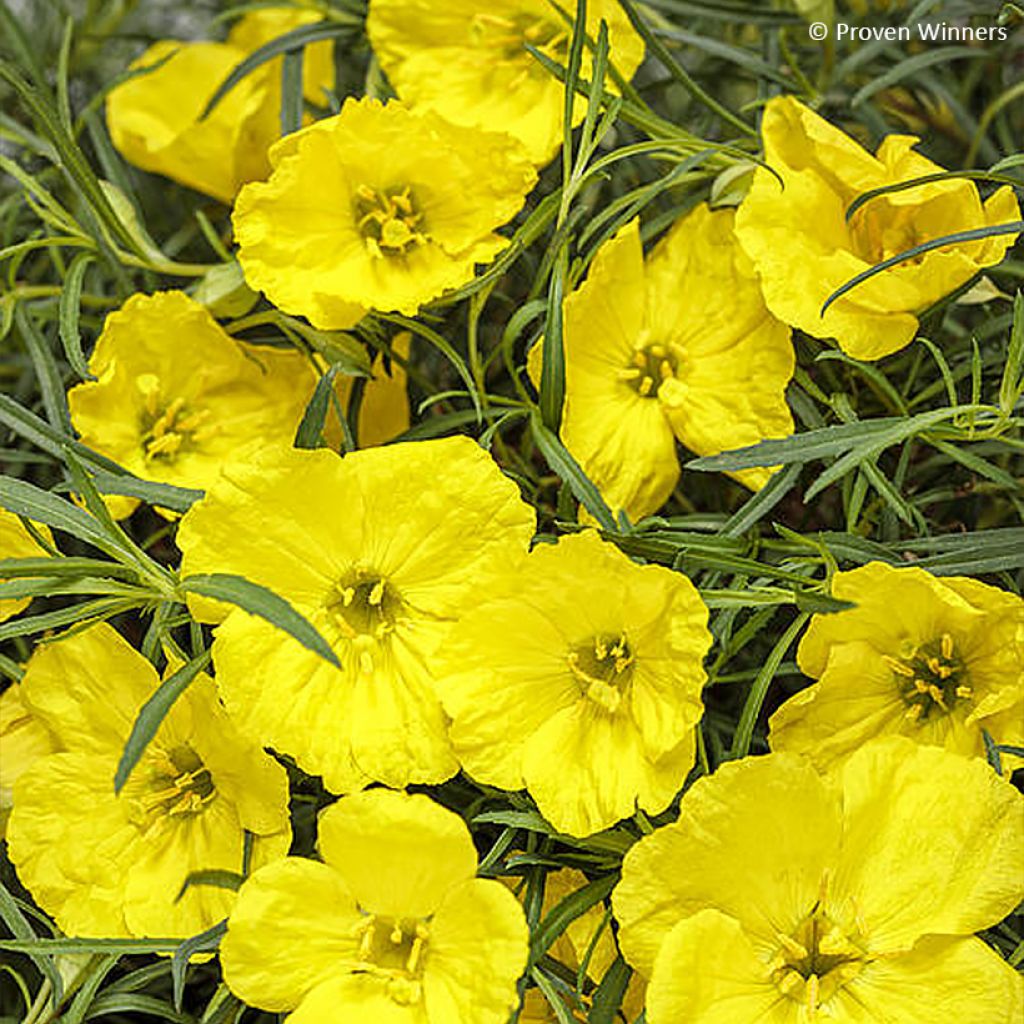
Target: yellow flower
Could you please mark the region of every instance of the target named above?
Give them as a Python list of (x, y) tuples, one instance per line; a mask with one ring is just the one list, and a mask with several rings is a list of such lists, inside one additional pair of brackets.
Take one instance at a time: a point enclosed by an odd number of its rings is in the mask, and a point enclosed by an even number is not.
[(477, 853), (463, 820), (423, 796), (375, 789), (339, 800), (319, 815), (319, 850), (323, 862), (290, 857), (260, 869), (242, 887), (220, 950), (225, 980), (232, 991), (247, 1003), (273, 1012), (291, 1011), (287, 1024), (505, 1024), (518, 1002), (516, 982), (527, 962), (528, 928), (516, 899), (500, 882), (476, 878)]
[(710, 645), (706, 608), (688, 578), (659, 566), (639, 566), (591, 530), (536, 548), (505, 580), (492, 598), (467, 611), (440, 652), (437, 685), (451, 722), (451, 741), (466, 771), (479, 781), (513, 791), (527, 786), (541, 812), (557, 830), (574, 835), (589, 835), (633, 814), (638, 805), (651, 813), (663, 810), (681, 787), (695, 757), (694, 727), (701, 717), (702, 660)]
[[(84, 443), (143, 479), (203, 490), (216, 478), (222, 464), (243, 445), (256, 439), (276, 443), (291, 442), (316, 381), (312, 365), (297, 351), (245, 345), (230, 337), (201, 305), (179, 291), (132, 296), (121, 309), (108, 316), (88, 365), (97, 380), (74, 386), (68, 396), (72, 420)], [(128, 515), (138, 502), (122, 498), (111, 505), (117, 515)]]
[(57, 747), (54, 738), (47, 728), (26, 708), (21, 698), (20, 684), (13, 684), (0, 695), (0, 778), (0, 840), (4, 835), (7, 821), (13, 802), (13, 787), (18, 778), (39, 758), (54, 751)]
[(697, 782), (683, 798), (678, 821), (641, 840), (628, 852), (612, 902), (626, 959), (648, 977), (647, 1018), (650, 1024), (808, 1024), (812, 1022), (930, 1024), (945, 1019), (967, 1024), (1024, 1019), (1024, 979), (974, 934), (1009, 914), (1024, 895), (1024, 799), (982, 761), (892, 738), (867, 744), (833, 776), (821, 777), (805, 759), (784, 752), (730, 763)]
[(518, 213), (537, 176), (523, 156), (509, 150), (507, 136), (453, 126), (432, 112), (412, 113), (399, 103), (349, 98), (339, 115), (324, 119), (277, 142), (269, 153), (274, 170), (268, 181), (249, 184), (239, 195), (232, 218), (246, 281), (286, 312), (306, 316), (317, 327), (324, 329), (351, 327), (370, 308), (414, 314), (420, 305), (473, 278), (475, 265), (489, 262), (508, 242), (494, 231)]
[[(48, 553), (27, 530), (18, 516), (0, 507), (0, 559), (15, 558), (34, 558), (45, 557)], [(29, 605), (31, 598), (0, 598), (0, 623), (20, 613)], [(52, 544), (53, 538), (48, 528), (44, 524), (33, 523), (34, 527), (47, 542)]]
[(765, 160), (771, 169), (757, 168), (751, 190), (737, 212), (736, 235), (758, 270), (768, 308), (780, 319), (816, 337), (836, 339), (843, 350), (858, 359), (875, 360), (903, 348), (914, 339), (918, 326), (917, 315), (988, 267), (999, 263), (1015, 237), (1006, 235), (943, 247), (877, 274), (835, 302), (822, 318), (820, 311), (829, 296), (857, 274), (890, 257), (943, 235), (1020, 220), (1020, 211), (1012, 189), (1003, 186), (983, 205), (974, 182), (959, 179), (934, 182), (872, 199), (846, 221), (846, 211), (856, 197), (869, 190), (939, 172), (943, 169), (913, 150), (918, 141), (914, 136), (888, 135), (874, 155), (792, 97), (778, 97), (766, 104), (762, 125)]
[[(677, 439), (697, 454), (711, 454), (791, 433), (794, 425), (784, 397), (794, 365), (789, 329), (768, 314), (749, 263), (734, 241), (732, 210), (712, 212), (703, 204), (678, 222), (644, 262), (637, 220), (630, 222), (598, 250), (585, 282), (566, 300), (563, 339), (566, 369), (565, 405), (561, 430), (563, 441), (616, 513), (621, 508), (634, 521), (657, 510), (671, 494), (680, 474), (675, 445)], [(771, 470), (755, 469), (735, 474), (747, 486), (758, 489), (770, 479)], [(540, 381), (541, 347), (534, 346), (530, 371), (536, 384)]]
[(201, 674), (175, 703), (118, 796), (113, 789), (114, 774), (134, 720), (160, 683), (155, 669), (105, 623), (39, 646), (29, 661), (19, 692), (26, 707), (54, 736), (59, 751), (35, 760), (16, 782), (7, 838), (10, 856), (24, 885), (65, 934), (97, 937), (139, 936), (184, 937), (208, 928), (224, 917), (235, 899), (229, 890), (206, 886), (190, 888), (178, 903), (175, 899), (189, 873), (210, 868), (241, 872), (246, 833), (252, 833), (252, 863), (256, 866), (286, 854), (290, 840), (286, 772), (258, 747), (241, 739), (218, 702), (212, 680)]
[[(481, 599), (506, 558), (523, 554), (534, 530), (534, 514), (483, 449), (464, 436), (360, 450), (341, 458), (329, 451), (264, 451), (226, 467), (221, 478), (183, 518), (178, 534), (183, 574), (218, 572), (239, 574), (270, 588), (299, 610), (331, 644), (343, 667), (339, 670), (265, 622), (236, 609), (218, 626), (213, 651), (222, 697), (240, 725), (260, 741), (294, 757), (302, 769), (321, 776), (331, 792), (352, 792), (374, 779), (399, 788), (411, 782), (441, 782), (458, 770), (429, 665), (456, 618)], [(209, 619), (212, 611), (205, 603), (194, 610)]]
[(936, 577), (916, 567), (894, 568), (883, 563), (873, 563), (834, 575), (833, 594), (858, 606), (832, 615), (815, 615), (796, 653), (800, 669), (818, 682), (790, 698), (771, 718), (771, 747), (808, 754), (822, 767), (851, 753), (869, 738), (886, 733), (902, 733), (920, 743), (938, 745), (964, 755), (986, 756), (982, 733), (986, 729), (998, 744), (1024, 745), (1024, 601), (1018, 596), (964, 577)]
[[(128, 161), (148, 171), (156, 172), (229, 204), (243, 183), (264, 177), (270, 169), (266, 151), (280, 135), (280, 57), (262, 66), (231, 89), (205, 120), (200, 118), (210, 98), (233, 69), (252, 51), (278, 35), (320, 18), (316, 11), (285, 8), (251, 12), (234, 28), (227, 43), (160, 41), (152, 45), (130, 68), (134, 72), (160, 63), (156, 70), (130, 78), (112, 90), (107, 99), (107, 120), (114, 145)], [(304, 63), (304, 92), (310, 100), (323, 104), (323, 88), (333, 89), (334, 77), (331, 43), (326, 41), (306, 47)]]
[[(406, 0), (371, 0), (367, 24), (368, 35), (382, 66), (401, 99), (413, 106), (434, 110), (455, 124), (492, 130), (497, 126), (521, 142), (536, 165), (548, 162), (562, 141), (565, 87), (525, 49), (527, 43), (562, 65), (567, 64), (571, 27), (546, 0), (493, 0), (487, 6), (465, 0), (423, 0), (411, 6)], [(587, 33), (596, 40), (601, 20), (608, 24), (611, 61), (628, 81), (643, 60), (644, 44), (615, 0), (590, 0), (587, 11)], [(592, 57), (584, 48), (581, 78), (592, 78)], [(573, 122), (580, 122), (587, 106), (582, 99), (575, 104)]]
[[(603, 905), (597, 904), (572, 921), (548, 950), (548, 955), (576, 974), (586, 960), (587, 966), (585, 978), (597, 986), (618, 956), (618, 948)], [(541, 915), (542, 920), (561, 902), (585, 886), (589, 881), (582, 872), (569, 868), (563, 868), (546, 874)], [(527, 991), (519, 1018), (520, 1024), (558, 1024), (559, 1018), (539, 989), (533, 988)], [(633, 1023), (643, 1009), (645, 984), (635, 972), (630, 979), (621, 1007), (625, 1020)], [(573, 1010), (573, 1020), (586, 1020), (579, 1008), (566, 1007)], [(507, 879), (506, 884), (510, 886), (523, 883), (523, 879)], [(589, 1006), (592, 1000), (593, 992), (584, 995), (584, 1005)], [(527, 892), (524, 884), (521, 892)]]

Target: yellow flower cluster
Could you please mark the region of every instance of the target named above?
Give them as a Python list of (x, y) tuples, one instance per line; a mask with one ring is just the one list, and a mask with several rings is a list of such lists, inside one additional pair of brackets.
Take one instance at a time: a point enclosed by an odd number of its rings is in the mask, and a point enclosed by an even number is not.
[[(524, 47), (564, 63), (573, 21), (545, 0), (370, 2), (366, 33), (398, 98), (348, 97), (336, 112), (279, 139), (280, 59), (260, 66), (203, 116), (220, 82), (263, 43), (321, 18), (317, 5), (253, 10), (222, 43), (156, 43), (107, 100), (113, 142), (127, 159), (228, 203), (243, 278), (266, 302), (254, 319), (221, 324), (199, 298), (179, 290), (131, 295), (106, 321), (68, 406), (80, 442), (145, 483), (203, 492), (180, 518), (166, 511), (196, 647), (209, 626), (213, 675), (197, 674), (167, 712), (121, 788), (112, 779), (143, 711), (183, 660), (101, 622), (43, 638), (0, 703), (0, 823), (21, 882), (67, 936), (184, 938), (228, 921), (219, 953), (226, 986), (244, 1002), (301, 1024), (499, 1024), (556, 1020), (545, 997), (521, 981), (548, 954), (578, 975), (582, 1014), (622, 957), (634, 972), (621, 1005), (650, 1024), (931, 1024), (944, 1014), (969, 1024), (1022, 1019), (1022, 977), (974, 934), (1009, 915), (1024, 896), (1024, 799), (986, 763), (986, 735), (1002, 746), (1024, 746), (1024, 600), (976, 580), (874, 562), (832, 576), (831, 595), (852, 607), (811, 618), (796, 659), (810, 683), (773, 712), (768, 753), (696, 771), (712, 635), (705, 597), (682, 571), (634, 559), (582, 519), (553, 538), (500, 460), (466, 435), (408, 440), (410, 335), (381, 340), (380, 325), (413, 316), (470, 281), (510, 243), (499, 231), (519, 215), (563, 135), (563, 88)], [(947, 245), (877, 274), (821, 312), (831, 293), (878, 262), (950, 233), (1011, 222), (1021, 214), (1009, 187), (983, 202), (973, 182), (948, 178), (878, 195), (846, 217), (858, 195), (936, 173), (908, 136), (888, 136), (874, 155), (791, 96), (765, 105), (762, 161), (738, 210), (693, 204), (646, 254), (640, 218), (627, 219), (571, 271), (559, 337), (566, 375), (559, 437), (620, 522), (658, 513), (681, 481), (677, 445), (703, 456), (793, 434), (794, 329), (871, 361), (910, 344), (922, 312), (1004, 257), (1011, 235)], [(625, 822), (630, 842), (609, 907), (578, 907), (551, 950), (536, 948), (536, 930), (592, 882), (582, 871), (561, 869), (530, 899), (479, 857), (471, 829), (435, 789), (460, 773), (477, 792), (514, 794), (519, 815), (588, 862), (603, 832)], [(252, 611), (187, 589), (212, 575), (240, 578), (281, 598), (325, 642), (333, 661)], [(586, 29), (607, 25), (612, 61), (627, 83), (643, 59), (643, 43), (618, 3), (591, 0)], [(289, 772), (317, 778), (317, 857), (290, 855)], [(0, 558), (59, 557), (50, 531), (0, 509)], [(306, 47), (303, 93), (314, 107), (335, 87), (330, 42)], [(360, 385), (323, 354), (341, 340), (376, 343)], [(325, 384), (331, 407), (317, 448), (295, 447), (296, 435)], [(288, 346), (245, 340), (247, 327), (279, 318)], [(528, 353), (526, 374), (539, 389), (550, 335)], [(771, 467), (734, 473), (752, 491), (770, 483)], [(134, 514), (140, 498), (107, 496), (114, 519)], [(210, 873), (237, 878), (238, 892), (189, 878)], [(0, 599), (0, 620), (22, 613), (29, 599)], [(546, 846), (524, 865), (549, 867)]]

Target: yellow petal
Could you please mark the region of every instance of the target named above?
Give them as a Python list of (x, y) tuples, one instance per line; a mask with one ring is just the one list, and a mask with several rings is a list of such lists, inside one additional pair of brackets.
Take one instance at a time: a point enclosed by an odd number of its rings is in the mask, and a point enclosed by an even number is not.
[(89, 753), (56, 753), (39, 759), (19, 778), (14, 790), (14, 806), (7, 827), (8, 852), (21, 880), (41, 908), (51, 915), (64, 933), (70, 936), (117, 937), (130, 935), (123, 914), (126, 873), (138, 844), (138, 832), (130, 820), (125, 802), (114, 797), (112, 780), (117, 758)]
[[(0, 558), (37, 558), (46, 556), (48, 552), (42, 548), (21, 522), (20, 517), (0, 507)], [(0, 623), (24, 610), (30, 603), (31, 598), (0, 599)], [(53, 538), (49, 528), (42, 524), (33, 524), (35, 528), (46, 541), (52, 544)]]
[[(650, 337), (670, 346), (676, 360), (675, 378), (657, 396), (677, 438), (697, 455), (708, 455), (792, 434), (794, 424), (784, 395), (796, 365), (788, 327), (768, 313), (754, 269), (738, 244), (733, 230), (735, 215), (731, 210), (712, 211), (703, 203), (675, 223), (647, 260), (648, 302), (646, 331)], [(734, 474), (746, 486), (761, 487), (770, 479), (771, 470), (760, 469)]]
[(204, 307), (182, 292), (173, 291), (133, 296), (118, 310), (109, 314), (90, 360), (90, 371), (99, 379), (74, 386), (67, 396), (73, 422), (86, 445), (111, 458), (142, 479), (203, 490), (215, 482), (223, 465), (249, 443), (290, 445), (315, 384), (315, 372), (299, 351), (241, 344), (227, 334)]
[[(453, 123), (491, 130), (498, 126), (525, 147), (535, 164), (548, 162), (562, 139), (564, 103), (559, 85), (531, 58), (524, 45), (530, 42), (563, 64), (569, 30), (554, 11), (535, 0), (496, 0), (485, 7), (465, 1), (428, 0), (412, 10), (398, 0), (374, 0), (366, 27), (374, 50), (396, 91), (406, 102), (435, 110)], [(628, 81), (643, 59), (644, 44), (614, 0), (592, 0), (587, 9), (587, 32), (594, 39), (603, 20), (608, 26), (611, 60)], [(585, 50), (580, 75), (590, 80), (592, 56)], [(584, 117), (585, 103), (574, 105), (573, 124)]]
[(803, 1019), (798, 1016), (798, 1005), (780, 992), (737, 921), (717, 910), (701, 911), (678, 922), (667, 935), (656, 957), (646, 999), (647, 1017), (650, 1024), (678, 1024), (683, 1021), (699, 1024), (754, 1024), (795, 1024)]
[(836, 861), (840, 837), (840, 805), (837, 793), (802, 759), (784, 753), (724, 764), (712, 776), (699, 779), (681, 800), (679, 820), (642, 839), (624, 857), (622, 880), (613, 893), (613, 908), (620, 925), (619, 942), (629, 962), (649, 978), (657, 951), (668, 932), (679, 920), (708, 907), (715, 907), (737, 920), (750, 939), (765, 949), (773, 948), (778, 933), (790, 934), (805, 917), (818, 896), (824, 871)]
[(404, 1005), (389, 997), (385, 980), (374, 974), (352, 974), (328, 980), (316, 986), (303, 1000), (299, 1007), (285, 1019), (286, 1024), (364, 1024), (371, 1021), (375, 1024), (432, 1024), (422, 1001)]
[[(53, 734), (62, 747), (113, 757), (115, 765), (140, 708), (160, 683), (156, 670), (108, 624), (101, 623), (38, 647), (29, 662), (22, 683), (21, 696), (27, 707)], [(112, 775), (109, 780), (112, 792)]]
[(51, 732), (23, 705), (19, 684), (15, 683), (0, 694), (0, 743), (3, 753), (0, 759), (0, 839), (2, 839), (13, 800), (13, 787), (18, 778), (38, 759), (56, 750), (56, 744)]
[[(168, 815), (156, 820), (142, 836), (126, 874), (124, 915), (130, 931), (139, 936), (189, 936), (208, 929), (226, 917), (235, 899), (235, 894), (229, 889), (205, 885), (191, 886), (181, 898), (177, 899), (189, 873), (209, 870), (242, 871), (244, 834), (234, 807), (222, 798), (217, 798), (201, 813), (189, 816)], [(287, 841), (280, 854), (286, 853)]]
[(306, 316), (323, 330), (351, 327), (368, 307), (414, 314), (421, 305), (472, 278), (475, 264), (489, 262), (507, 242), (493, 232), (517, 213), (536, 180), (534, 170), (502, 134), (474, 132), (451, 124), (428, 110), (411, 111), (399, 102), (348, 98), (340, 112), (282, 140), (270, 153), (274, 169), (267, 182), (254, 182), (242, 189), (234, 208), (233, 225), (240, 247), (238, 258), (250, 286), (264, 291), (281, 310)]
[(228, 921), (228, 929), (219, 949), (226, 983), (235, 994), (249, 1004), (273, 1011), (293, 1010), (318, 985), (337, 976), (358, 959), (358, 927), (362, 921), (353, 896), (337, 871), (327, 865), (308, 859), (289, 857), (259, 869), (242, 885)]
[(155, 70), (134, 76), (112, 90), (107, 99), (107, 118), (113, 143), (122, 155), (137, 166), (169, 177), (229, 204), (243, 181), (267, 172), (266, 150), (275, 137), (267, 117), (261, 116), (267, 77), (253, 74), (233, 88), (207, 118), (200, 120), (203, 110), (218, 86), (246, 54), (232, 45), (210, 42), (188, 43), (161, 41), (150, 47), (132, 66), (133, 71), (166, 61)]
[(1024, 1020), (1024, 978), (983, 942), (973, 937), (964, 939), (930, 936), (923, 939), (908, 953), (891, 959), (880, 959), (872, 963), (837, 996), (831, 1018), (842, 1024), (859, 1024), (866, 1019), (897, 1022), (901, 1024), (931, 1024), (940, 1019), (954, 1020), (961, 1024), (990, 1024)]
[(836, 891), (852, 897), (862, 918), (871, 951), (882, 953), (909, 948), (920, 936), (930, 933), (969, 934), (999, 922), (1024, 898), (1024, 798), (981, 759), (960, 757), (938, 748), (918, 745), (900, 737), (869, 744), (847, 761), (841, 771), (844, 811), (843, 851), (835, 879)]
[(423, 973), (424, 998), (431, 1020), (470, 1020), (503, 1024), (518, 1004), (517, 982), (527, 963), (529, 932), (521, 906), (512, 894), (496, 880), (472, 879), (447, 892), (430, 925), (429, 945)]
[(364, 912), (392, 917), (421, 919), (434, 913), (450, 888), (471, 878), (476, 874), (477, 854), (468, 830), (461, 818), (422, 795), (410, 795), (382, 789), (375, 789), (344, 797), (320, 814), (318, 845), (323, 859), (340, 873)]

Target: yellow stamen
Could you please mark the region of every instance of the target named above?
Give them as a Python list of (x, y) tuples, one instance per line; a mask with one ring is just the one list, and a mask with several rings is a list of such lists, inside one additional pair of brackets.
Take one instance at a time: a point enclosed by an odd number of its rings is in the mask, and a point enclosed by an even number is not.
[(953, 639), (951, 635), (947, 633), (944, 633), (941, 638), (941, 652), (944, 659), (949, 660), (953, 657), (954, 647)]

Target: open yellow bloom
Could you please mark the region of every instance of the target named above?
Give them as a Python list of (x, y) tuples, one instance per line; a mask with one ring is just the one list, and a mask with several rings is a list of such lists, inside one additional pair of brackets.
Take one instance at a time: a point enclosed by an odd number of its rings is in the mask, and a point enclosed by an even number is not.
[[(107, 100), (107, 120), (114, 145), (129, 162), (229, 203), (243, 183), (264, 177), (270, 169), (266, 151), (280, 135), (280, 57), (263, 65), (228, 92), (205, 120), (200, 117), (217, 88), (249, 53), (283, 33), (321, 19), (316, 9), (272, 8), (250, 12), (233, 28), (227, 43), (158, 41), (130, 66), (133, 72), (159, 64), (155, 70), (131, 78), (111, 90)], [(304, 92), (312, 102), (324, 103), (323, 88), (334, 89), (332, 42), (325, 41), (308, 46), (304, 52)]]
[(56, 750), (56, 740), (49, 731), (25, 706), (21, 698), (20, 684), (13, 684), (0, 694), (0, 801), (0, 840), (4, 836), (7, 822), (13, 802), (13, 787), (18, 778), (39, 758)]
[(1018, 596), (964, 577), (936, 577), (916, 567), (895, 568), (880, 562), (834, 576), (833, 594), (858, 606), (835, 614), (814, 616), (796, 654), (799, 668), (818, 682), (790, 698), (771, 718), (771, 747), (805, 753), (822, 766), (847, 755), (878, 734), (901, 733), (921, 743), (939, 745), (965, 755), (985, 756), (982, 730), (987, 730), (997, 743), (1024, 746), (1024, 601)]
[[(73, 423), (85, 444), (112, 459), (142, 479), (202, 490), (215, 479), (223, 462), (244, 445), (258, 439), (277, 444), (291, 442), (316, 382), (315, 372), (307, 359), (295, 350), (245, 345), (228, 336), (204, 307), (179, 291), (132, 296), (121, 309), (108, 316), (88, 365), (97, 380), (77, 385), (67, 395)], [(138, 502), (123, 498), (112, 504), (116, 514), (128, 515)]]
[[(48, 553), (27, 530), (18, 516), (0, 507), (0, 559), (15, 558), (34, 558), (45, 557)], [(0, 623), (20, 613), (29, 605), (31, 598), (0, 598)], [(47, 542), (52, 544), (52, 535), (46, 525), (34, 523), (34, 527)]]
[[(216, 631), (214, 661), (223, 698), (240, 725), (262, 742), (292, 756), (306, 772), (323, 775), (328, 790), (347, 793), (375, 780), (397, 787), (413, 782), (441, 782), (458, 770), (429, 666), (455, 619), (480, 601), (506, 558), (523, 554), (534, 530), (534, 513), (484, 450), (464, 436), (357, 451), (341, 458), (329, 451), (264, 451), (226, 466), (221, 478), (184, 517), (178, 534), (183, 574), (219, 572), (240, 574), (275, 591), (300, 611), (332, 646), (342, 665), (340, 670), (261, 619), (233, 609)], [(209, 616), (210, 607), (196, 605), (198, 613)]]
[[(68, 396), (72, 419), (85, 444), (121, 464), (138, 478), (203, 490), (215, 480), (223, 463), (241, 448), (257, 440), (278, 445), (292, 441), (318, 377), (310, 360), (296, 350), (250, 345), (232, 338), (218, 325), (205, 308), (180, 291), (130, 297), (122, 308), (108, 316), (88, 366), (98, 380), (74, 386)], [(373, 377), (365, 382), (358, 420), (360, 445), (382, 443), (410, 426), (405, 370), (395, 359), (387, 373), (379, 356), (372, 367)], [(353, 379), (339, 375), (334, 385), (342, 411), (348, 411)], [(340, 446), (341, 432), (332, 408), (324, 426), (329, 443)], [(109, 503), (116, 516), (128, 515), (138, 502), (115, 496)], [(410, 338), (406, 333), (394, 338), (394, 352), (407, 358)]]
[[(615, 512), (622, 508), (633, 521), (657, 510), (667, 500), (679, 478), (676, 439), (701, 456), (791, 434), (794, 425), (784, 395), (795, 364), (788, 328), (768, 314), (749, 261), (734, 241), (732, 210), (712, 212), (703, 204), (678, 222), (644, 262), (637, 219), (629, 223), (598, 250), (584, 283), (565, 302), (563, 341), (566, 370), (565, 402), (561, 434), (566, 445)], [(735, 477), (751, 489), (763, 486), (772, 474), (767, 468), (738, 472)], [(531, 376), (539, 383), (541, 347), (532, 349)]]
[(134, 720), (160, 683), (155, 669), (110, 626), (102, 623), (40, 646), (29, 661), (19, 695), (34, 717), (52, 733), (59, 750), (34, 761), (16, 781), (7, 837), (10, 856), (25, 887), (69, 936), (117, 936), (186, 937), (212, 926), (226, 915), (235, 898), (229, 890), (206, 886), (191, 887), (179, 901), (174, 901), (189, 873), (210, 868), (242, 872), (246, 832), (251, 834), (253, 866), (284, 856), (290, 843), (286, 772), (257, 746), (241, 739), (217, 700), (212, 680), (200, 674), (172, 708), (118, 796), (113, 791), (114, 774)]
[(944, 1018), (966, 1024), (1018, 1021), (1024, 1017), (1024, 979), (973, 933), (999, 922), (1024, 896), (1024, 799), (983, 762), (892, 737), (866, 745), (834, 775), (821, 777), (806, 760), (786, 752), (729, 763), (695, 784), (682, 800), (679, 821), (644, 838), (628, 852), (612, 902), (626, 959), (649, 978), (646, 1016), (650, 1024), (867, 1024), (932, 1024)]
[(368, 308), (415, 313), (420, 305), (473, 278), (475, 265), (489, 262), (508, 242), (494, 231), (518, 213), (537, 176), (523, 156), (509, 150), (507, 136), (453, 126), (432, 112), (412, 113), (400, 103), (348, 98), (339, 115), (324, 119), (277, 142), (269, 153), (274, 170), (268, 181), (249, 184), (239, 195), (232, 218), (246, 281), (287, 313), (305, 315), (317, 328), (346, 328), (358, 321)]
[(695, 757), (694, 727), (702, 714), (703, 658), (710, 645), (706, 608), (687, 577), (659, 566), (639, 566), (591, 530), (536, 548), (487, 599), (466, 613), (439, 654), (438, 688), (452, 721), (451, 742), (466, 771), (480, 781), (512, 791), (527, 786), (541, 812), (557, 830), (574, 835), (589, 835), (633, 814), (637, 806), (654, 813), (664, 809), (681, 787)]
[(319, 849), (323, 862), (290, 857), (257, 871), (242, 887), (220, 950), (225, 980), (235, 994), (249, 1004), (271, 1011), (291, 1011), (287, 1024), (505, 1024), (518, 1002), (516, 983), (527, 962), (528, 928), (518, 901), (500, 882), (476, 878), (477, 853), (463, 820), (423, 796), (375, 789), (341, 799), (319, 817)]
[[(526, 148), (533, 163), (545, 164), (563, 141), (564, 86), (524, 48), (528, 43), (564, 67), (567, 62), (572, 28), (546, 0), (495, 0), (485, 5), (468, 0), (371, 0), (367, 22), (368, 35), (382, 66), (399, 96), (410, 105), (435, 110), (452, 123), (491, 130), (497, 127), (515, 137)], [(611, 61), (628, 81), (642, 62), (645, 46), (616, 0), (592, 0), (587, 6), (587, 33), (596, 40), (601, 20), (608, 24)], [(585, 81), (592, 77), (592, 55), (585, 47), (580, 74)], [(586, 104), (581, 98), (574, 107), (574, 124), (583, 119)], [(575, 5), (562, 5), (570, 13)]]
[(846, 210), (857, 196), (876, 188), (940, 172), (944, 169), (912, 150), (919, 140), (912, 136), (888, 135), (874, 155), (791, 96), (774, 98), (766, 105), (762, 125), (765, 159), (771, 170), (757, 168), (751, 190), (737, 212), (736, 235), (758, 269), (767, 306), (779, 319), (819, 338), (835, 338), (843, 350), (859, 359), (876, 360), (913, 342), (918, 326), (917, 315), (971, 279), (980, 269), (999, 263), (1015, 239), (1006, 235), (943, 247), (879, 273), (837, 300), (822, 317), (819, 312), (829, 296), (861, 271), (917, 245), (956, 232), (1013, 222), (1022, 216), (1011, 187), (1002, 187), (983, 205), (975, 183), (965, 180), (937, 181), (869, 200), (847, 223)]
[[(571, 922), (548, 950), (548, 955), (576, 974), (586, 960), (586, 979), (597, 987), (619, 953), (609, 920), (605, 921), (605, 907), (598, 903)], [(562, 901), (581, 889), (589, 882), (586, 876), (573, 868), (563, 868), (549, 873), (545, 878), (541, 917), (542, 921)], [(559, 1024), (559, 1017), (538, 988), (531, 988), (526, 992), (519, 1018), (520, 1024)], [(634, 1022), (643, 1009), (645, 984), (640, 975), (633, 973), (620, 1006), (627, 1022)], [(567, 1005), (573, 1015), (572, 1019), (585, 1023), (586, 1017), (580, 1008)], [(589, 1009), (592, 999), (593, 992), (583, 996), (584, 1006)], [(506, 884), (523, 883), (522, 879), (510, 880)]]

